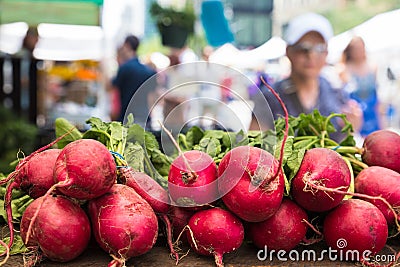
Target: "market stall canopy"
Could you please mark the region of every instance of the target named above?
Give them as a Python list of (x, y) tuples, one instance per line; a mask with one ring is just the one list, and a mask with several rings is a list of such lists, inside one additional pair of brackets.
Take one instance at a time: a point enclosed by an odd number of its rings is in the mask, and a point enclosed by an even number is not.
[(227, 43), (221, 46), (212, 53), (209, 58), (209, 61), (215, 63), (231, 66), (236, 64), (238, 56), (239, 56), (240, 50), (235, 47), (232, 43)]
[(232, 43), (228, 43), (218, 48), (214, 52), (210, 57), (210, 61), (216, 63), (232, 66), (240, 68), (256, 68), (265, 63), (266, 61), (279, 58), (285, 55), (286, 47), (286, 43), (281, 37), (275, 36), (267, 41), (263, 44), (253, 49), (249, 50), (240, 50), (236, 48)]
[(100, 25), (100, 11), (103, 4), (103, 0), (1, 0), (0, 19), (0, 23), (3, 24), (15, 22), (25, 22), (31, 26), (35, 26), (41, 23), (73, 24), (80, 25)]
[(371, 53), (381, 52), (400, 48), (400, 36), (397, 32), (396, 28), (400, 23), (400, 9), (379, 14), (359, 25), (332, 38), (329, 42), (329, 52), (328, 61), (333, 63), (339, 60), (342, 52), (353, 36), (358, 36), (362, 37), (365, 43), (367, 51)]
[(0, 25), (0, 52), (2, 52), (8, 54), (14, 54), (21, 50), (23, 40), (25, 36), (28, 29), (28, 25), (24, 22), (14, 22), (16, 23), (11, 23)]
[(44, 23), (38, 25), (39, 40), (33, 53), (37, 59), (66, 61), (88, 59), (95, 60), (99, 60), (103, 58), (104, 54), (103, 40), (104, 36), (102, 28), (98, 26), (83, 26), (73, 25), (51, 24)]
[(249, 50), (242, 51), (240, 54), (239, 64), (244, 67), (250, 68), (266, 62), (267, 60), (276, 59), (281, 57), (285, 55), (286, 49), (286, 42), (282, 38), (277, 36), (274, 36), (263, 44), (253, 49)]

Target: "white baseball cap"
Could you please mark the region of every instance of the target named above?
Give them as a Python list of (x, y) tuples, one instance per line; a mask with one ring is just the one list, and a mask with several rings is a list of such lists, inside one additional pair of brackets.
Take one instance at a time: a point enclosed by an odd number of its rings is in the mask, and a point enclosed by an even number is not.
[(307, 33), (313, 31), (320, 33), (326, 42), (333, 36), (333, 30), (331, 24), (324, 16), (314, 13), (305, 13), (294, 18), (290, 21), (283, 36), (288, 45), (293, 45)]

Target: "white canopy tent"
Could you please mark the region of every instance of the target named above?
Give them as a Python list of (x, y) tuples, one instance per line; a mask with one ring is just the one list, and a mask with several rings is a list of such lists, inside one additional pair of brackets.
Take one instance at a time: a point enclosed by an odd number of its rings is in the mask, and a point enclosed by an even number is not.
[(229, 43), (226, 43), (217, 49), (210, 55), (209, 60), (210, 62), (225, 65), (231, 66), (235, 65), (238, 59), (240, 52), (240, 50), (236, 48), (233, 44)]
[(33, 53), (36, 58), (50, 60), (65, 60), (63, 61), (86, 59), (99, 60), (104, 57), (103, 36), (103, 31), (101, 27), (97, 26), (61, 25), (63, 24), (49, 24), (43, 23), (38, 25), (39, 40)]
[[(98, 26), (88, 26), (40, 23), (38, 27), (39, 40), (33, 52), (35, 57), (39, 59), (50, 60), (73, 60), (88, 59), (99, 60), (104, 58), (105, 51), (103, 43), (104, 37), (102, 28)], [(28, 29), (28, 25), (24, 22), (8, 23), (0, 25), (0, 52), (12, 55), (20, 51), (22, 46), (22, 42)]]
[(4, 24), (0, 25), (0, 52), (2, 52), (8, 54), (14, 54), (21, 50), (22, 44), (22, 42), (27, 32), (28, 28), (28, 24), (24, 22), (14, 22), (16, 23), (12, 23)]
[(267, 60), (276, 59), (281, 57), (285, 55), (286, 47), (286, 42), (282, 38), (277, 36), (274, 36), (263, 44), (251, 50), (245, 50), (240, 53), (239, 62), (239, 66), (246, 67), (253, 67), (266, 62)]
[(251, 50), (249, 50), (243, 51), (242, 55), (248, 57), (260, 57), (264, 59), (272, 59), (280, 57), (284, 55), (286, 47), (286, 43), (282, 38), (277, 36), (274, 36), (271, 38), (263, 44)]
[(230, 66), (240, 68), (255, 68), (259, 66), (269, 60), (279, 58), (285, 55), (286, 43), (282, 38), (275, 36), (267, 41), (263, 44), (253, 49), (249, 50), (241, 50), (237, 49), (234, 45), (229, 43), (225, 44), (214, 51), (214, 52), (210, 57), (210, 62), (212, 62)]

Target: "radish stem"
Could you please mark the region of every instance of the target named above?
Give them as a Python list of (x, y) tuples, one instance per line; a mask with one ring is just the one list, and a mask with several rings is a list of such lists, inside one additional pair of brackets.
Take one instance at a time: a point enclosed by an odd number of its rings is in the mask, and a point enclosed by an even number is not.
[(284, 153), (284, 149), (289, 132), (289, 115), (286, 107), (283, 101), (280, 97), (278, 93), (266, 82), (262, 76), (260, 78), (263, 83), (271, 92), (276, 98), (279, 102), (285, 114), (285, 129), (281, 147), (280, 149), (280, 153), (279, 164), (277, 170), (272, 179), (273, 180), (277, 177), (282, 170), (283, 161)]
[[(178, 151), (179, 154), (182, 158), (187, 168), (189, 169), (191, 178), (195, 180), (198, 176), (194, 170), (191, 167), (187, 159), (184, 154), (180, 148), (179, 144), (178, 144), (170, 131), (166, 129), (164, 125), (159, 121), (159, 123), (162, 128), (166, 133), (171, 140)], [(189, 181), (189, 178), (188, 179)]]

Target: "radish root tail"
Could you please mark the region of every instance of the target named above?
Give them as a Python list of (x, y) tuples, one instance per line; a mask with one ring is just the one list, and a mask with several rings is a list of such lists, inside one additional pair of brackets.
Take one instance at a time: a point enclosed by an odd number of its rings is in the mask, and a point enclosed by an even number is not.
[(323, 240), (323, 235), (312, 223), (305, 219), (304, 219), (301, 221), (308, 225), (308, 227), (314, 231), (319, 237), (310, 239), (308, 239), (305, 237), (303, 238), (302, 243), (304, 245), (311, 245), (319, 242)]
[(400, 224), (398, 220), (398, 216), (395, 210), (389, 202), (384, 198), (380, 196), (371, 196), (366, 194), (344, 191), (339, 190), (344, 188), (342, 187), (334, 188), (330, 188), (315, 184), (309, 178), (305, 176), (303, 179), (304, 183), (309, 187), (316, 190), (320, 190), (328, 193), (332, 193), (344, 195), (349, 195), (353, 197), (358, 197), (358, 198), (378, 201), (382, 201), (389, 209), (393, 214), (395, 219), (395, 223), (397, 228), (398, 233), (400, 230)]
[(223, 255), (220, 253), (215, 252), (214, 254), (215, 262), (217, 267), (224, 267), (223, 260)]
[(0, 262), (0, 266), (3, 266), (8, 260), (10, 256), (10, 249), (8, 245), (2, 240), (0, 238), (0, 245), (4, 247), (5, 249), (5, 255), (6, 255), (4, 259)]
[(167, 236), (167, 242), (170, 249), (171, 256), (174, 256), (176, 261), (176, 265), (178, 265), (179, 259), (179, 255), (177, 251), (175, 250), (174, 245), (172, 239), (172, 229), (170, 221), (167, 215), (165, 214), (163, 214), (160, 216), (164, 223), (165, 223)]

